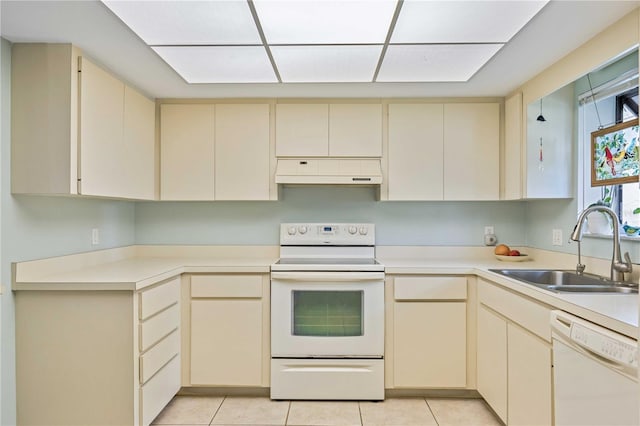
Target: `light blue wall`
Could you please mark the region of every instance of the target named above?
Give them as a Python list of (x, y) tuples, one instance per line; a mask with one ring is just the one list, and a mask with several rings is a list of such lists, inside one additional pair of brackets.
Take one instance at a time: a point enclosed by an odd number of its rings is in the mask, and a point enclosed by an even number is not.
[[(526, 242), (528, 246), (569, 253), (577, 254), (577, 243), (568, 244), (568, 238), (575, 225), (579, 210), (577, 196), (569, 200), (544, 200), (527, 202), (526, 211)], [(611, 80), (631, 69), (638, 67), (638, 54), (636, 50), (618, 61), (598, 71), (590, 73), (591, 82), (594, 88)], [(585, 237), (580, 246), (583, 255), (609, 259), (612, 255), (612, 239)], [(640, 242), (627, 240), (621, 243), (623, 252), (628, 251), (634, 263), (640, 263)], [(586, 76), (575, 81), (575, 92), (577, 96), (589, 90), (589, 84)], [(562, 229), (564, 238), (563, 246), (552, 246), (552, 229)], [(577, 102), (574, 120), (574, 152), (578, 153), (578, 113)], [(573, 165), (574, 181), (578, 175), (578, 160), (576, 159)]]
[[(15, 395), (15, 367), (14, 300), (11, 290), (11, 262), (21, 261), (134, 244), (135, 240), (134, 225), (135, 203), (105, 200), (20, 196), (12, 196), (10, 192), (10, 70), (10, 43), (3, 39), (1, 43), (0, 81), (1, 95), (0, 173), (1, 259), (0, 267), (3, 290), (0, 307), (0, 352), (0, 372), (1, 378), (0, 399), (1, 425), (16, 424)], [(102, 236), (101, 245), (91, 246), (91, 228), (99, 228)], [(35, 164), (26, 167), (39, 167)]]
[(371, 222), (376, 224), (377, 245), (429, 245), (476, 246), (483, 244), (484, 225), (493, 225), (500, 240), (517, 246), (525, 242), (524, 218), (525, 207), (523, 202), (380, 202), (375, 200), (374, 188), (310, 186), (283, 187), (278, 201), (264, 202), (158, 202), (136, 203), (136, 243), (141, 244), (232, 244), (279, 245), (279, 223), (284, 222)]

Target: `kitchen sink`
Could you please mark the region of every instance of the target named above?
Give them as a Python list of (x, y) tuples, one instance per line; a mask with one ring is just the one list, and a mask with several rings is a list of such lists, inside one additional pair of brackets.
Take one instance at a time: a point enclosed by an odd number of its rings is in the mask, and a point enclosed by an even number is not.
[(518, 280), (527, 284), (533, 285), (553, 292), (582, 293), (620, 293), (625, 294), (634, 293), (638, 293), (638, 285), (630, 282), (615, 282), (594, 274), (578, 274), (574, 271), (564, 270), (534, 270), (512, 269), (490, 269), (490, 271)]

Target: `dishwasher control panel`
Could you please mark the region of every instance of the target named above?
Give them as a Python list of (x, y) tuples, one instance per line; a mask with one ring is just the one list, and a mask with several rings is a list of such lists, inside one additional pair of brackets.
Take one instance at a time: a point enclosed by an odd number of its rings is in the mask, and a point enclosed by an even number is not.
[(627, 365), (638, 368), (637, 345), (630, 338), (628, 343), (622, 340), (622, 336), (610, 337), (593, 329), (574, 322), (571, 326), (570, 336), (571, 340), (581, 347), (599, 356), (621, 364)]

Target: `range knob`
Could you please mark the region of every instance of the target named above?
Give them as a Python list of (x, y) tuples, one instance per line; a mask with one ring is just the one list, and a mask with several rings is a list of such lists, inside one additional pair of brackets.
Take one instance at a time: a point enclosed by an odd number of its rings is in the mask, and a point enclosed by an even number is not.
[(368, 228), (365, 226), (361, 226), (359, 229), (360, 236), (361, 235), (367, 235), (368, 233)]
[(298, 227), (298, 232), (301, 234), (306, 234), (308, 230), (307, 226), (303, 225), (302, 225)]
[(358, 231), (357, 227), (352, 225), (353, 226), (349, 226), (348, 229), (349, 234), (353, 235), (357, 233)]
[(292, 226), (288, 227), (288, 231), (287, 229), (289, 235), (295, 235), (296, 233), (296, 227)]

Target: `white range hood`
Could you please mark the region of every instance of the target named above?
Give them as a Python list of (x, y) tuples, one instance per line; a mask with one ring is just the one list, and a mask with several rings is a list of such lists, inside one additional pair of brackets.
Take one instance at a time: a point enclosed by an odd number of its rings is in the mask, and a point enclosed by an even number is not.
[(348, 158), (344, 159), (326, 158), (282, 158), (278, 160), (276, 172), (276, 184), (319, 184), (328, 185), (332, 184), (343, 185), (378, 185), (382, 183), (381, 159), (366, 159)]

